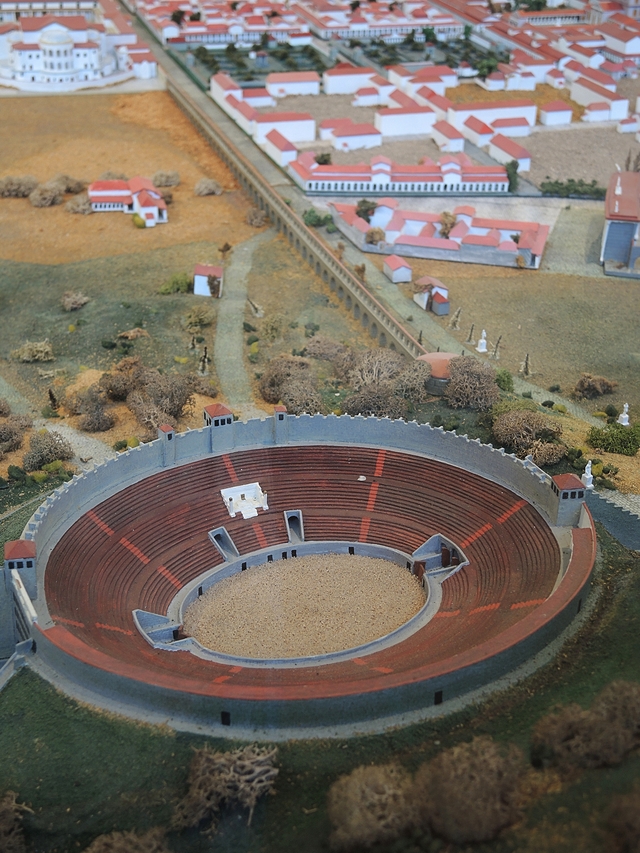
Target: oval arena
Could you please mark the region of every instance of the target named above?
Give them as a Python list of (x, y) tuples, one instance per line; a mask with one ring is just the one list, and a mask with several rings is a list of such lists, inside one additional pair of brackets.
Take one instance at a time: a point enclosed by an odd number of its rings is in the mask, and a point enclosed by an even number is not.
[[(178, 726), (199, 724), (236, 738), (247, 732), (300, 736), (397, 724), (500, 678), (531, 658), (566, 628), (583, 606), (595, 557), (595, 533), (580, 481), (572, 474), (551, 478), (531, 462), (428, 425), (359, 417), (290, 416), (277, 408), (273, 418), (235, 423), (229, 411), (218, 405), (206, 409), (204, 429), (178, 434), (161, 427), (158, 440), (134, 449), (61, 486), (34, 515), (20, 539), (5, 546), (5, 569), (13, 594), (16, 641), (33, 639), (42, 673), (61, 676), (61, 687), (133, 716), (161, 717)], [(181, 631), (183, 610), (221, 578), (270, 562), (329, 551), (390, 559), (419, 578), (427, 594), (424, 608), (396, 632), (357, 648), (311, 658), (269, 660), (234, 657), (204, 648)]]

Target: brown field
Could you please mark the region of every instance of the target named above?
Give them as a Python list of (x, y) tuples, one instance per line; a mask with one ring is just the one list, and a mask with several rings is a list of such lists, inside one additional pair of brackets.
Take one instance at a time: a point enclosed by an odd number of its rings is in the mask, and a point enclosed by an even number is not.
[[(169, 222), (153, 229), (137, 230), (128, 215), (104, 213), (85, 216), (65, 212), (64, 205), (45, 209), (34, 209), (26, 199), (0, 199), (0, 230), (3, 235), (0, 258), (48, 264), (148, 251), (184, 243), (208, 240), (238, 244), (256, 232), (243, 221), (250, 204), (225, 166), (165, 92), (153, 92), (134, 95), (109, 95), (0, 99), (0, 176), (31, 174), (43, 182), (62, 172), (90, 182), (107, 170), (149, 176), (158, 170), (178, 170), (182, 183), (174, 192), (174, 203), (169, 206)], [(226, 190), (222, 196), (198, 198), (193, 195), (194, 184), (203, 176), (215, 178)]]
[(570, 100), (568, 89), (556, 89), (547, 84), (537, 84), (535, 91), (506, 91), (490, 92), (471, 81), (455, 88), (447, 89), (445, 96), (455, 103), (484, 103), (500, 101), (527, 100), (534, 102), (538, 108), (554, 101), (562, 100), (572, 107), (573, 114), (573, 121), (579, 121), (584, 112), (584, 108)]

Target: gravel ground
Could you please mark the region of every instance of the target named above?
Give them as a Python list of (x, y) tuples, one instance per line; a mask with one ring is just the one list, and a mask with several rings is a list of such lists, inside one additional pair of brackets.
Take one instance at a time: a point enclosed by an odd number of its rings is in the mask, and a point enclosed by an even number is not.
[(218, 582), (186, 611), (183, 629), (203, 645), (218, 652), (239, 656), (266, 659), (300, 657), (324, 654), (354, 647), (382, 637), (400, 626), (417, 613), (425, 603), (425, 596), (419, 581), (405, 569), (385, 560), (354, 556), (328, 554), (311, 556), (261, 566)]
[(593, 126), (588, 123), (581, 122), (570, 128), (548, 130), (539, 126), (531, 136), (520, 141), (531, 152), (532, 168), (526, 177), (537, 185), (548, 177), (564, 181), (570, 178), (588, 181), (595, 179), (599, 186), (606, 187), (611, 173), (615, 171), (617, 163), (623, 170), (629, 150), (633, 158), (640, 153), (640, 146), (632, 133), (617, 133), (615, 124)]

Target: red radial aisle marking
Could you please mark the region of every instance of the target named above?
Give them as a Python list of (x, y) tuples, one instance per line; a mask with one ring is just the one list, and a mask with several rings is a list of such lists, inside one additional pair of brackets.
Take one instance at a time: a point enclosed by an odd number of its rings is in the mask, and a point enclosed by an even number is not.
[(100, 629), (116, 632), (131, 636), (133, 635), (133, 632), (130, 630), (123, 629), (119, 627), (96, 622), (95, 626)]
[(501, 602), (496, 602), (491, 604), (480, 606), (469, 611), (469, 615), (498, 609), (501, 605)]
[(182, 585), (178, 578), (165, 567), (161, 565), (157, 569), (157, 571), (172, 583), (176, 588), (181, 589)]
[(439, 611), (436, 613), (434, 618), (453, 617), (457, 616), (461, 613), (460, 609), (452, 611)]
[(252, 527), (256, 535), (258, 542), (262, 548), (268, 547), (268, 542), (263, 530), (259, 523), (253, 523)]
[(366, 508), (367, 512), (372, 512), (375, 506), (375, 504), (379, 487), (379, 483), (375, 482), (371, 484), (367, 505)]
[(236, 473), (231, 459), (228, 454), (223, 454), (222, 457), (225, 467), (229, 475), (231, 480), (235, 483), (239, 482), (238, 477)]
[(243, 670), (243, 667), (239, 666), (233, 666), (228, 670), (228, 674), (219, 676), (213, 679), (213, 683), (223, 683), (231, 679), (233, 675), (237, 674)]
[(365, 542), (367, 538), (371, 521), (371, 519), (365, 516), (362, 520), (358, 539), (362, 542)]
[(51, 614), (51, 618), (56, 622), (60, 622), (64, 624), (70, 625), (74, 627), (83, 628), (85, 627), (84, 623)]
[(378, 452), (374, 474), (375, 477), (381, 477), (384, 467), (386, 455), (386, 450), (382, 449)]
[(512, 610), (540, 605), (546, 601), (546, 599), (534, 599), (522, 602), (513, 603), (510, 609)]
[(492, 529), (492, 523), (487, 523), (460, 543), (461, 549), (466, 547)]
[(384, 674), (389, 674), (393, 672), (393, 669), (392, 669), (385, 667), (371, 667), (372, 670), (380, 672)]
[(363, 659), (359, 658), (354, 658), (353, 657), (352, 662), (360, 666), (364, 666), (368, 665), (366, 663)]
[(114, 534), (114, 531), (104, 522), (91, 510), (87, 512), (87, 516), (105, 533), (110, 536)]
[(120, 540), (120, 544), (121, 544), (126, 548), (135, 556), (146, 566), (150, 561), (148, 557), (138, 548), (134, 545), (127, 539), (123, 536)]
[(496, 519), (497, 523), (504, 523), (509, 518), (528, 504), (525, 500), (520, 500), (502, 515)]

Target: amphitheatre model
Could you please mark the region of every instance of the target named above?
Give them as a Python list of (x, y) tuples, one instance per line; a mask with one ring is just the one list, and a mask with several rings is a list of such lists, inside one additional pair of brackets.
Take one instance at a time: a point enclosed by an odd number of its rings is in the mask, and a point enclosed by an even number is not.
[[(531, 462), (428, 425), (359, 417), (290, 416), (278, 406), (273, 418), (234, 423), (231, 412), (218, 404), (205, 410), (205, 428), (181, 434), (161, 427), (157, 441), (135, 448), (62, 486), (33, 516), (20, 540), (5, 545), (5, 588), (11, 597), (14, 641), (35, 641), (35, 665), (68, 690), (134, 715), (161, 716), (178, 726), (195, 722), (233, 735), (325, 732), (378, 728), (418, 717), (433, 707), (495, 680), (530, 658), (567, 626), (583, 605), (595, 556), (595, 534), (580, 480), (572, 474), (551, 478)], [(360, 646), (311, 657), (255, 658), (204, 647), (183, 632), (184, 610), (220, 580), (263, 564), (329, 552), (386, 559), (412, 573), (424, 587), (425, 603), (415, 615), (391, 633)]]

